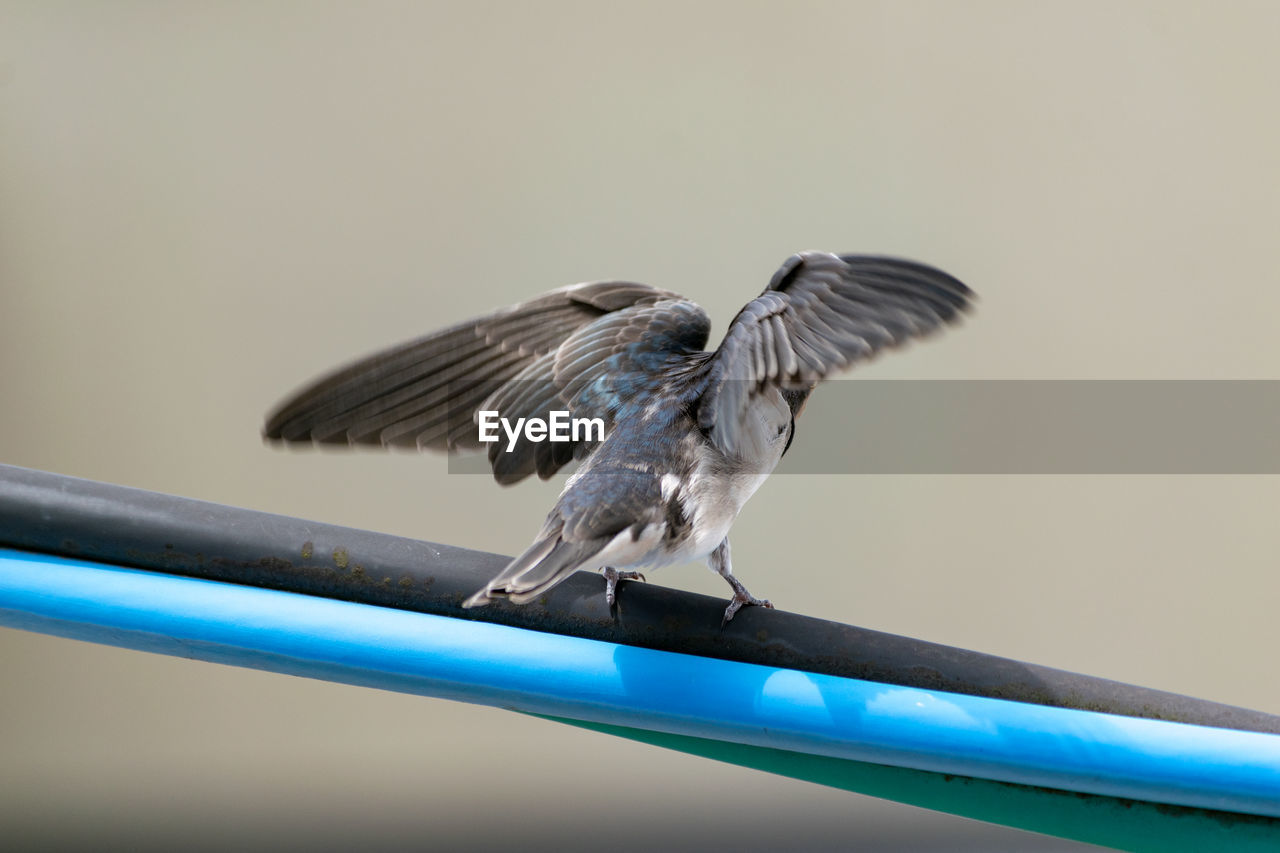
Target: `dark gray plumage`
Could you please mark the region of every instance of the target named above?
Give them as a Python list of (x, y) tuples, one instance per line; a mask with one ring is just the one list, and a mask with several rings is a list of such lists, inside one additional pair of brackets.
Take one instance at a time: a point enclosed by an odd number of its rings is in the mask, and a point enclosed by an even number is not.
[(818, 380), (953, 321), (969, 306), (973, 293), (958, 280), (930, 266), (892, 258), (805, 252), (787, 259), (762, 294), (738, 312), (718, 349), (705, 352), (711, 321), (698, 305), (670, 292), (624, 281), (573, 285), (379, 353), (322, 379), (282, 405), (267, 421), (267, 439), (462, 450), (482, 449), (476, 420), (481, 410), (496, 410), (504, 419), (548, 418), (557, 409), (604, 422), (604, 436), (562, 442), (504, 439), (487, 446), (495, 479), (512, 484), (535, 473), (545, 479), (574, 459), (586, 459), (569, 481), (532, 545), (464, 605), (479, 606), (501, 596), (521, 604), (543, 593), (579, 569), (602, 569), (610, 605), (618, 579), (641, 577), (635, 570), (705, 557), (735, 590), (724, 621), (746, 604), (772, 606), (751, 596), (731, 572), (727, 532), (744, 503), (775, 467), (794, 435), (794, 420)]

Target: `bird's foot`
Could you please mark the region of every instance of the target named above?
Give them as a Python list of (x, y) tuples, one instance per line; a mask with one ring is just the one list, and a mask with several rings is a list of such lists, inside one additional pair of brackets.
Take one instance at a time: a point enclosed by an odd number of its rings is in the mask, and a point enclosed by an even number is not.
[(606, 567), (601, 570), (606, 582), (606, 602), (611, 609), (616, 603), (616, 588), (619, 580), (635, 580), (646, 581), (645, 575), (637, 571), (620, 571), (610, 567)]
[(773, 610), (773, 605), (769, 600), (759, 599), (751, 595), (740, 581), (730, 575), (726, 578), (734, 588), (734, 595), (726, 609), (722, 621), (722, 628), (729, 623), (743, 606), (758, 606)]

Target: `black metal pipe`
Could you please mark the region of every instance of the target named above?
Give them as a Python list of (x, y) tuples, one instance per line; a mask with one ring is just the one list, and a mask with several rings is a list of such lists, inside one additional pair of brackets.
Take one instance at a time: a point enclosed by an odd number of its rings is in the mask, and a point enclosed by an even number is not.
[(0, 545), (181, 575), (256, 586), (671, 651), (902, 685), (1039, 704), (1279, 734), (1278, 716), (789, 613), (749, 607), (722, 629), (723, 600), (646, 584), (629, 584), (619, 595), (618, 609), (611, 613), (604, 600), (602, 578), (581, 572), (535, 602), (520, 607), (503, 602), (463, 611), (461, 602), (506, 565), (508, 557), (14, 467), (0, 464)]

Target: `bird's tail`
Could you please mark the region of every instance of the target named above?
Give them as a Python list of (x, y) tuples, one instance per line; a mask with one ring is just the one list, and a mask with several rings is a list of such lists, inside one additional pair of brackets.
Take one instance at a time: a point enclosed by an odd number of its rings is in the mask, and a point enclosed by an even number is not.
[(499, 597), (507, 597), (517, 604), (527, 603), (560, 583), (585, 564), (602, 549), (598, 541), (568, 542), (561, 539), (562, 528), (558, 524), (554, 529), (546, 530), (526, 551), (516, 558), (483, 588), (462, 603), (464, 608), (482, 606)]

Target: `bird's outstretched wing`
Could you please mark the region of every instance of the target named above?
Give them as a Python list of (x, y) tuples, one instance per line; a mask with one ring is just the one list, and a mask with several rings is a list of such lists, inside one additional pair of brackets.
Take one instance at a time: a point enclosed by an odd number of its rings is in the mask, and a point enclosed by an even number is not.
[(883, 257), (806, 252), (791, 256), (776, 273), (764, 292), (740, 311), (713, 357), (705, 364), (705, 388), (699, 411), (699, 426), (724, 453), (737, 454), (742, 437), (742, 414), (752, 399), (770, 385), (802, 392), (834, 372), (954, 321), (971, 304), (972, 291), (949, 274), (916, 262)]
[[(623, 368), (644, 357), (642, 350), (665, 341), (645, 333), (665, 317), (672, 323), (688, 318), (690, 304), (674, 293), (631, 282), (597, 282), (569, 286), (369, 356), (316, 381), (282, 404), (267, 420), (264, 437), (282, 441), (405, 447), (456, 451), (482, 448), (474, 418), (480, 408), (493, 408), (506, 418), (545, 417), (550, 409), (568, 408), (578, 415), (593, 418), (604, 405), (605, 384), (592, 368), (607, 362)], [(508, 484), (536, 472), (545, 478), (588, 448), (570, 443), (522, 441), (508, 454), (505, 440), (488, 445), (497, 480)], [(682, 340), (702, 336), (698, 348), (704, 345), (710, 324), (702, 313), (701, 326), (685, 327)], [(589, 383), (571, 388), (578, 402), (560, 391), (585, 375)]]
[[(655, 393), (684, 377), (708, 354), (703, 352), (710, 332), (710, 319), (699, 305), (671, 293), (658, 298), (643, 300), (584, 325), (552, 351), (537, 359), (516, 377), (502, 385), (484, 402), (484, 408), (499, 411), (504, 418), (546, 417), (552, 409), (568, 409), (574, 417), (600, 418), (607, 436), (617, 419), (641, 410)], [(598, 445), (599, 441), (555, 442), (521, 441), (513, 448), (492, 444), (488, 453), (495, 477), (500, 483), (513, 483), (535, 472), (545, 478), (572, 459), (584, 457)]]

